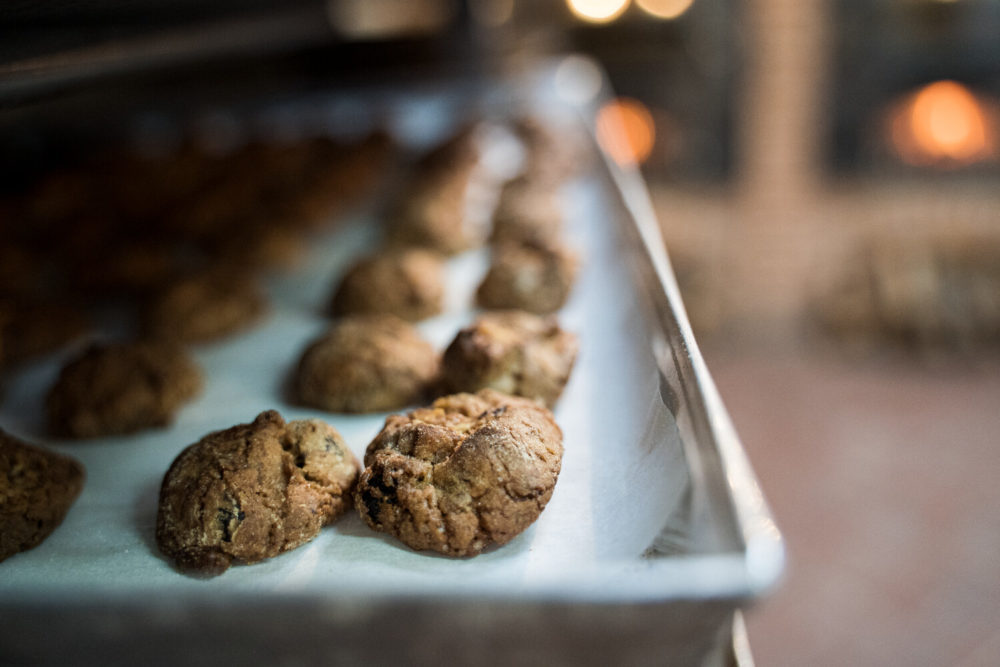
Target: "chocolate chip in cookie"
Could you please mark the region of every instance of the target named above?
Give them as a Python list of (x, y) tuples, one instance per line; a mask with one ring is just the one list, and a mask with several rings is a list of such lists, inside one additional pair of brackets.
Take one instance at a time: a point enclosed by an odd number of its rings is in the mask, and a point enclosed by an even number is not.
[(16, 553), (34, 548), (44, 540), (59, 526), (84, 485), (84, 468), (74, 459), (31, 445), (0, 431), (0, 562)]
[(383, 429), (367, 448), (354, 502), (363, 520), (375, 530), (391, 534), (415, 550), (432, 550), (451, 556), (475, 556), (492, 544), (503, 545), (521, 533), (536, 520), (552, 496), (561, 465), (563, 449), (561, 432), (550, 411), (534, 401), (487, 390), (474, 394), (458, 394), (439, 398), (431, 406), (388, 418)]
[(323, 335), (308, 346), (300, 359), (294, 381), (297, 398), (302, 404), (333, 412), (363, 413), (397, 409), (422, 402), (430, 384), (435, 380), (439, 367), (439, 356), (432, 346), (421, 337), (413, 325), (391, 315), (367, 315), (345, 318), (338, 321)]
[(358, 477), (359, 463), (335, 428), (319, 420), (286, 421), (274, 410), (263, 412), (252, 422), (209, 434), (181, 452), (171, 465), (161, 485), (155, 537), (160, 550), (182, 570), (207, 576), (222, 574), (233, 562), (253, 563), (279, 555), (314, 539), (322, 527), (331, 523), (351, 506), (353, 488)]
[(578, 344), (576, 336), (562, 329), (553, 317), (543, 317), (522, 311), (498, 311), (484, 314), (470, 325), (459, 332), (444, 352), (442, 360), (442, 379), (445, 391), (460, 392), (472, 392), (487, 388), (538, 400), (550, 407), (554, 405), (565, 387), (576, 359)]
[(140, 341), (124, 343), (93, 344), (65, 365), (47, 397), (46, 406), (51, 430), (58, 435), (81, 438), (133, 433), (146, 428), (164, 426), (170, 423), (180, 407), (199, 393), (203, 382), (200, 369), (184, 349), (175, 344), (159, 341)]

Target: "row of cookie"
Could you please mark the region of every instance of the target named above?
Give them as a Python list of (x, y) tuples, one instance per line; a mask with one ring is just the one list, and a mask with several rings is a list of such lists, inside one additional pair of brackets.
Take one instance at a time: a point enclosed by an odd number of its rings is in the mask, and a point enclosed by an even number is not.
[[(418, 246), (390, 248), (362, 258), (350, 266), (339, 281), (330, 303), (330, 312), (338, 316), (358, 314), (389, 313), (410, 321), (417, 321), (442, 313), (445, 293), (445, 256), (434, 250)], [(508, 240), (495, 243), (489, 270), (476, 290), (476, 305), (488, 309), (516, 309), (541, 314), (553, 313), (562, 307), (568, 298), (578, 269), (577, 255), (554, 235), (538, 235), (536, 239)], [(547, 216), (545, 224), (550, 225), (560, 217), (557, 209)], [(527, 216), (517, 220), (520, 227), (526, 227)]]
[[(366, 450), (363, 469), (339, 433), (331, 426), (317, 419), (285, 422), (275, 410), (265, 411), (252, 422), (211, 433), (181, 452), (165, 474), (160, 490), (156, 526), (156, 544), (181, 570), (202, 575), (218, 575), (234, 562), (253, 563), (284, 553), (309, 541), (354, 505), (367, 526), (391, 534), (414, 550), (432, 550), (451, 556), (475, 556), (491, 545), (506, 544), (533, 523), (550, 499), (562, 464), (562, 434), (550, 411), (536, 402), (485, 389), (475, 394), (458, 394), (440, 398), (428, 407), (390, 417)], [(84, 468), (74, 459), (31, 445), (0, 432), (0, 561), (38, 545), (59, 526), (84, 486)]]
[(307, 237), (371, 190), (391, 151), (391, 145), (381, 134), (354, 146), (340, 145), (322, 137), (285, 144), (251, 144), (223, 157), (190, 146), (169, 155), (143, 158), (121, 151), (111, 151), (79, 166), (52, 172), (20, 194), (0, 199), (0, 227), (5, 241), (0, 245), (0, 370), (42, 357), (95, 329), (92, 311), (105, 312), (109, 303), (118, 315), (138, 314), (138, 328), (145, 333), (194, 343), (220, 339), (259, 320), (267, 305), (258, 280), (264, 270), (290, 267), (308, 246)]
[[(391, 315), (354, 316), (336, 321), (328, 331), (307, 346), (299, 361), (293, 381), (295, 402), (333, 412), (361, 413), (392, 410), (419, 403), (428, 395), (493, 388), (554, 405), (567, 381), (577, 354), (576, 337), (560, 328), (554, 320), (518, 311), (486, 313), (458, 333), (441, 358), (412, 325)], [(169, 424), (177, 411), (200, 393), (204, 378), (194, 359), (179, 345), (166, 341), (146, 340), (123, 343), (94, 343), (66, 363), (48, 393), (45, 405), (51, 431), (57, 435), (80, 438), (126, 434)]]
[(491, 545), (503, 545), (525, 530), (541, 514), (553, 492), (562, 460), (562, 434), (549, 410), (529, 400), (489, 390), (441, 397), (428, 407), (389, 417), (380, 433), (368, 445), (361, 467), (339, 433), (330, 425), (315, 419), (286, 423), (275, 410), (262, 413), (253, 422), (210, 434), (179, 454), (164, 477), (160, 493), (156, 529), (157, 547), (183, 571), (212, 576), (222, 573), (233, 563), (255, 563), (302, 545), (354, 506), (365, 523), (376, 531), (391, 534), (411, 548), (460, 557), (475, 556)]
[[(564, 306), (578, 270), (578, 258), (563, 239), (563, 219), (559, 190), (571, 167), (559, 161), (554, 133), (537, 121), (521, 119), (512, 126), (524, 150), (520, 176), (500, 187), (506, 175), (485, 167), (484, 154), (489, 151), (488, 124), (472, 123), (427, 153), (412, 167), (408, 180), (383, 217), (383, 240), (377, 251), (353, 264), (343, 275), (331, 301), (332, 314), (390, 313), (414, 322), (442, 312), (444, 297), (444, 268), (446, 257), (490, 243), (492, 254), (489, 270), (476, 291), (476, 305), (489, 309), (517, 309), (542, 314), (552, 313)], [(478, 190), (500, 191), (491, 208), (475, 198)]]
[[(339, 211), (366, 193), (381, 174), (394, 146), (384, 134), (373, 134), (359, 143), (345, 144), (321, 136), (286, 142), (256, 141), (221, 156), (192, 141), (164, 154), (144, 155), (133, 148), (110, 147), (77, 164), (53, 168), (17, 193), (0, 198), (0, 220), (5, 236), (4, 257), (14, 263), (0, 272), (0, 291), (36, 289), (39, 267), (45, 263), (46, 281), (69, 278), (61, 283), (77, 292), (128, 294), (145, 293), (194, 265), (222, 263), (256, 267), (283, 266), (307, 248), (301, 234), (329, 225)], [(27, 274), (17, 268), (36, 269)]]
[(576, 337), (560, 328), (554, 318), (539, 316), (522, 311), (496, 311), (483, 314), (468, 326), (459, 331), (440, 357), (413, 325), (391, 315), (366, 315), (344, 318), (334, 323), (329, 330), (307, 346), (298, 363), (294, 379), (295, 400), (301, 404), (332, 412), (364, 413), (396, 409), (420, 402), (425, 396), (490, 388), (533, 399), (552, 407), (562, 392), (574, 364), (578, 348)]
[[(178, 237), (147, 229), (150, 242), (132, 243), (133, 232), (117, 239), (114, 225), (104, 230), (109, 217), (95, 214), (81, 188), (66, 184), (66, 174), (43, 185), (21, 205), (35, 222), (14, 229), (45, 228), (80, 254), (63, 258), (64, 251), (47, 248), (52, 257), (74, 266), (82, 262), (87, 270), (72, 282), (73, 288), (97, 286), (102, 293), (128, 292), (140, 298), (140, 328), (144, 333), (192, 344), (220, 339), (258, 322), (267, 305), (254, 270), (273, 265), (272, 259), (290, 255), (290, 238), (281, 237), (285, 224), (253, 225), (232, 218), (255, 200), (230, 203), (229, 214), (217, 205), (218, 232), (244, 251), (243, 260), (177, 273), (174, 258), (186, 257)], [(331, 301), (334, 315), (387, 311), (411, 321), (440, 312), (443, 295), (443, 259), (429, 250), (399, 248), (407, 238), (446, 253), (472, 242), (461, 232), (466, 226), (463, 194), (475, 165), (472, 133), (466, 130), (429, 153), (418, 164), (417, 173), (396, 207), (411, 214), (390, 216), (389, 247), (398, 251), (361, 260), (344, 275)], [(530, 137), (526, 173), (503, 189), (493, 219), (494, 261), (478, 292), (478, 304), (487, 308), (514, 308), (540, 313), (553, 312), (565, 302), (576, 271), (575, 257), (557, 238), (561, 218), (554, 185), (557, 167), (537, 157), (553, 143), (548, 132), (523, 130), (522, 135)], [(53, 272), (45, 268), (45, 257), (10, 238), (0, 251), (0, 368), (40, 357), (85, 334), (91, 326), (85, 311), (63, 291), (54, 298), (45, 290)], [(204, 176), (206, 168), (195, 153), (186, 152), (157, 164), (165, 174), (159, 193), (135, 197), (135, 178), (142, 184), (156, 180), (142, 175), (153, 170), (132, 165), (111, 169), (124, 180), (119, 195), (131, 194), (126, 210), (138, 216), (137, 201), (145, 201), (151, 215), (160, 214), (158, 199), (176, 200), (175, 188), (184, 193), (194, 185), (179, 165)], [(202, 202), (233, 190), (227, 183), (255, 183), (262, 178), (283, 182), (291, 179), (274, 177), (291, 164), (316, 164), (316, 158), (303, 158), (317, 149), (307, 144), (281, 149), (248, 148), (252, 155), (272, 157), (254, 161), (256, 180), (215, 174), (188, 206), (214, 208)], [(385, 147), (371, 141), (341, 158), (356, 168), (378, 164)], [(360, 189), (357, 183), (349, 192), (337, 187), (326, 194), (327, 199), (348, 199)], [(339, 174), (349, 170), (337, 162), (323, 166)], [(234, 158), (220, 162), (240, 174)], [(521, 120), (522, 128), (536, 127), (529, 121)], [(91, 229), (99, 220), (102, 224), (100, 233)]]
[[(223, 338), (259, 322), (267, 309), (265, 296), (255, 276), (229, 267), (219, 267), (180, 277), (144, 301), (140, 326), (143, 335), (187, 343), (199, 343)], [(443, 291), (443, 258), (423, 249), (401, 249), (396, 253), (362, 260), (344, 276), (333, 297), (333, 313), (390, 312), (408, 319), (419, 319), (439, 310)], [(523, 261), (514, 270), (506, 270), (505, 253), (499, 250), (494, 266), (479, 289), (481, 305), (521, 307), (534, 311), (550, 311), (564, 302), (572, 281), (572, 261), (556, 261), (554, 273), (544, 268), (525, 281)], [(0, 307), (0, 349), (6, 349), (12, 358), (30, 357), (81, 335), (86, 330), (81, 317), (56, 305), (43, 305), (25, 309)], [(458, 182), (464, 186), (476, 159), (470, 132), (466, 130), (429, 153), (419, 162), (424, 168), (409, 190), (429, 196), (443, 183)], [(90, 425), (72, 426), (81, 419), (70, 415), (77, 400), (56, 401), (61, 407), (49, 410), (56, 431), (70, 435), (93, 435), (132, 431), (147, 425), (161, 423), (176, 406), (170, 403), (160, 409), (159, 397), (152, 396), (148, 400), (128, 399), (144, 407), (131, 411), (150, 415), (142, 420), (125, 419), (117, 430), (107, 431), (113, 419), (96, 416), (84, 406)], [(503, 191), (522, 193), (517, 196), (501, 196), (494, 234), (519, 226), (522, 231), (550, 229), (559, 218), (554, 196), (547, 197), (537, 224), (531, 224), (531, 208), (517, 205), (539, 196), (520, 185)], [(75, 370), (73, 375), (83, 377), (81, 393), (87, 398), (90, 386), (108, 387), (103, 393), (114, 397), (117, 387), (135, 384), (125, 376), (124, 360), (106, 361), (98, 349), (84, 355), (77, 366), (85, 369), (111, 367), (108, 375), (97, 377), (98, 370)], [(457, 210), (448, 220), (450, 225), (460, 224), (465, 211)], [(125, 392), (139, 397), (156, 393), (137, 388)], [(107, 411), (129, 412), (111, 399)], [(158, 352), (168, 359), (177, 359), (179, 351)], [(525, 298), (502, 299), (519, 291)], [(112, 351), (111, 356), (129, 358), (129, 354)], [(142, 378), (141, 365), (131, 373)], [(191, 365), (171, 362), (180, 369)], [(528, 249), (526, 245), (505, 247)]]

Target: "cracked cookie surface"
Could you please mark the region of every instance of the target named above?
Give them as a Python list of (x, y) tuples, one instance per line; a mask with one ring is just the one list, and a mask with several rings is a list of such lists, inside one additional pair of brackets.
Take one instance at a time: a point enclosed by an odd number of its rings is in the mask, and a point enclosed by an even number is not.
[(211, 576), (223, 573), (233, 562), (252, 563), (276, 556), (312, 540), (323, 526), (332, 522), (349, 508), (360, 465), (335, 428), (319, 420), (286, 421), (274, 410), (261, 413), (254, 421), (209, 434), (180, 453), (166, 474), (161, 487), (155, 537), (160, 550), (184, 571)]
[(354, 502), (363, 520), (375, 530), (391, 534), (415, 550), (432, 550), (450, 556), (475, 556), (492, 544), (501, 545), (516, 537), (537, 519), (551, 497), (560, 470), (563, 450), (562, 434), (550, 411), (536, 402), (485, 389), (477, 394), (462, 393), (439, 398), (431, 406), (388, 418), (384, 428), (367, 448)]
[(485, 314), (459, 332), (445, 351), (442, 358), (442, 382), (447, 391), (460, 392), (472, 392), (487, 388), (538, 400), (551, 408), (560, 396), (570, 376), (578, 350), (578, 342), (575, 335), (561, 329), (553, 317), (543, 317), (522, 311), (498, 311)]

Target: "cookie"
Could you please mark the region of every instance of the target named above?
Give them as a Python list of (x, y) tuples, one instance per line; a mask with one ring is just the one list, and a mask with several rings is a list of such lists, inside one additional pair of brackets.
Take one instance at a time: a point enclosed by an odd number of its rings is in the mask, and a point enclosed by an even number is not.
[(242, 267), (246, 270), (286, 270), (294, 268), (308, 252), (307, 241), (303, 232), (278, 220), (264, 218), (245, 222), (238, 227), (218, 236), (209, 246), (209, 253), (217, 264), (225, 266)]
[(328, 141), (322, 144), (325, 148), (313, 163), (309, 172), (278, 208), (278, 212), (292, 221), (295, 226), (310, 229), (324, 227), (337, 220), (347, 207), (357, 204), (363, 197), (370, 193), (382, 176), (395, 148), (392, 137), (383, 132), (375, 131), (357, 143), (349, 146), (331, 145)]
[(460, 392), (472, 392), (488, 388), (537, 400), (552, 408), (560, 396), (570, 375), (578, 350), (576, 336), (561, 329), (555, 319), (542, 317), (521, 311), (498, 311), (481, 315), (474, 323), (459, 332), (445, 351), (442, 360), (442, 383), (445, 391)]
[(471, 169), (463, 169), (444, 172), (424, 177), (409, 187), (400, 197), (394, 211), (388, 216), (386, 242), (391, 248), (414, 246), (432, 249), (446, 255), (452, 255), (479, 245), (485, 241), (486, 232), (469, 217), (466, 195), (471, 179)]
[(556, 311), (565, 304), (576, 276), (578, 263), (575, 254), (563, 245), (555, 242), (541, 243), (503, 243), (494, 248), (490, 269), (479, 286), (477, 293), (477, 304), (487, 309), (517, 309), (539, 314), (548, 314)]
[(392, 534), (414, 550), (431, 550), (451, 556), (475, 556), (492, 544), (503, 545), (518, 535), (536, 520), (551, 498), (560, 469), (563, 450), (562, 434), (550, 411), (535, 402), (486, 389), (476, 394), (463, 393), (439, 398), (431, 406), (388, 418), (384, 427), (367, 448), (354, 502), (363, 520), (375, 530)]
[(335, 428), (319, 420), (286, 421), (274, 410), (261, 413), (253, 422), (211, 433), (181, 452), (171, 465), (161, 485), (156, 526), (156, 540), (160, 551), (184, 571), (209, 576), (221, 574), (234, 562), (253, 563), (276, 556), (312, 540), (323, 526), (331, 523), (351, 506), (352, 494), (360, 465)]
[(6, 367), (33, 360), (53, 352), (82, 337), (90, 328), (90, 323), (85, 313), (71, 304), (55, 301), (42, 301), (36, 297), (0, 300), (0, 338), (2, 345), (0, 352), (0, 367)]
[(74, 459), (31, 445), (0, 431), (0, 562), (14, 554), (35, 547), (48, 537), (61, 523), (83, 487), (85, 474), (82, 466)]
[(83, 252), (83, 246), (77, 249), (73, 261), (73, 279), (77, 288), (94, 297), (119, 296), (145, 296), (153, 292), (177, 274), (177, 262), (172, 248), (158, 240), (126, 241), (112, 241), (110, 246), (102, 246), (89, 252)]
[(171, 284), (148, 302), (143, 313), (142, 322), (143, 330), (148, 336), (185, 343), (200, 343), (213, 341), (247, 329), (260, 321), (267, 308), (266, 298), (258, 282), (248, 272), (214, 269), (186, 277)]
[(439, 357), (431, 345), (423, 339), (412, 325), (391, 315), (370, 315), (345, 318), (334, 324), (329, 331), (308, 346), (299, 361), (294, 381), (298, 402), (332, 412), (364, 413), (397, 409), (420, 402), (439, 370)]
[(47, 397), (46, 406), (51, 429), (55, 434), (81, 438), (132, 433), (146, 428), (164, 426), (170, 423), (178, 409), (200, 392), (202, 385), (201, 370), (182, 348), (172, 343), (156, 341), (141, 341), (128, 343), (94, 344), (65, 365)]
[(512, 242), (517, 243), (546, 243), (561, 236), (563, 225), (563, 216), (561, 203), (556, 189), (542, 186), (528, 180), (519, 178), (507, 183), (503, 188), (493, 215), (490, 242), (495, 244)]
[(556, 127), (552, 121), (539, 116), (527, 115), (517, 119), (513, 126), (513, 130), (522, 143), (525, 153), (522, 172), (526, 178), (538, 183), (558, 184), (579, 172), (582, 164), (586, 164), (589, 156), (584, 149), (585, 142), (581, 129), (574, 125)]
[(446, 172), (452, 172), (470, 168), (478, 162), (480, 155), (479, 135), (482, 130), (482, 124), (477, 121), (470, 121), (461, 125), (458, 130), (428, 150), (420, 157), (415, 166), (415, 172), (418, 176)]
[(433, 249), (448, 256), (482, 244), (488, 231), (470, 216), (467, 195), (480, 156), (476, 135), (476, 125), (470, 125), (425, 154), (414, 167), (411, 178), (388, 217), (387, 244), (396, 247), (415, 246)]
[(386, 313), (411, 321), (418, 321), (442, 312), (444, 296), (444, 260), (442, 256), (432, 251), (416, 248), (370, 256), (359, 261), (349, 268), (342, 278), (332, 298), (331, 311), (335, 315)]

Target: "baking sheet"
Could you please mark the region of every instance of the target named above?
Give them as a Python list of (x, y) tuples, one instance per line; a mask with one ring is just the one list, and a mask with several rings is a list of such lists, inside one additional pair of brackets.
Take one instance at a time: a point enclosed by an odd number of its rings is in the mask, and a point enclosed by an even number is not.
[[(251, 420), (259, 411), (276, 408), (288, 419), (320, 417), (337, 427), (359, 459), (387, 415), (342, 416), (296, 406), (286, 400), (284, 385), (304, 346), (330, 323), (322, 313), (337, 278), (352, 258), (375, 247), (377, 209), (362, 210), (313, 248), (305, 265), (268, 283), (273, 312), (262, 326), (227, 341), (193, 348), (207, 378), (203, 394), (181, 411), (172, 427), (130, 436), (81, 441), (57, 441), (45, 435), (43, 400), (69, 351), (24, 370), (8, 382), (0, 414), (4, 429), (29, 441), (43, 443), (79, 459), (87, 469), (87, 484), (62, 526), (38, 547), (0, 564), (0, 598), (8, 602), (42, 596), (169, 595), (190, 591), (212, 595), (241, 591), (336, 595), (363, 590), (367, 594), (548, 595), (583, 596), (642, 567), (642, 557), (678, 506), (687, 486), (688, 474), (676, 424), (660, 398), (658, 373), (648, 347), (648, 329), (623, 247), (610, 222), (617, 216), (607, 195), (607, 184), (597, 173), (587, 173), (566, 185), (562, 195), (569, 237), (584, 257), (583, 269), (568, 305), (558, 314), (563, 327), (580, 335), (579, 360), (554, 415), (564, 432), (565, 456), (553, 498), (539, 520), (515, 541), (471, 559), (455, 559), (412, 551), (394, 539), (372, 531), (352, 512), (307, 545), (259, 564), (234, 567), (218, 578), (203, 581), (180, 574), (158, 552), (153, 538), (159, 482), (175, 455), (208, 432)], [(447, 312), (419, 325), (427, 338), (442, 350), (461, 326), (472, 320), (471, 296), (489, 261), (483, 249), (449, 260)]]
[[(283, 387), (304, 345), (328, 325), (322, 311), (337, 278), (351, 258), (373, 246), (378, 208), (361, 209), (320, 242), (300, 269), (269, 281), (274, 310), (264, 325), (237, 338), (194, 349), (208, 376), (205, 391), (169, 428), (129, 437), (73, 442), (46, 437), (41, 405), (68, 352), (9, 376), (0, 410), (0, 426), (17, 435), (73, 455), (87, 466), (88, 484), (61, 527), (40, 546), (0, 563), (0, 662), (62, 665), (70, 654), (81, 664), (212, 664), (263, 661), (275, 664), (384, 664), (438, 664), (444, 654), (460, 664), (494, 664), (499, 658), (520, 664), (726, 665), (734, 612), (775, 585), (783, 564), (783, 543), (690, 331), (644, 184), (637, 171), (596, 160), (561, 192), (571, 239), (584, 256), (582, 274), (559, 320), (582, 339), (578, 363), (554, 415), (565, 435), (565, 458), (552, 500), (537, 522), (514, 541), (467, 560), (414, 552), (392, 538), (371, 531), (352, 513), (299, 549), (253, 566), (235, 566), (214, 580), (193, 579), (177, 572), (156, 551), (153, 532), (159, 482), (176, 453), (208, 432), (250, 420), (261, 410), (276, 408), (288, 419), (320, 417), (335, 425), (359, 457), (386, 415), (335, 416), (289, 404)], [(568, 124), (593, 118), (594, 108), (611, 93), (597, 66), (576, 55), (531, 71), (510, 88), (477, 86), (478, 104), (495, 111), (533, 104)], [(373, 101), (397, 137), (409, 142), (425, 141), (454, 123), (468, 94), (450, 82), (438, 88), (342, 95), (321, 105), (328, 128), (362, 134), (370, 126), (342, 122)], [(447, 313), (420, 324), (426, 336), (440, 348), (474, 315), (468, 304), (488, 259), (482, 250), (451, 260)]]

